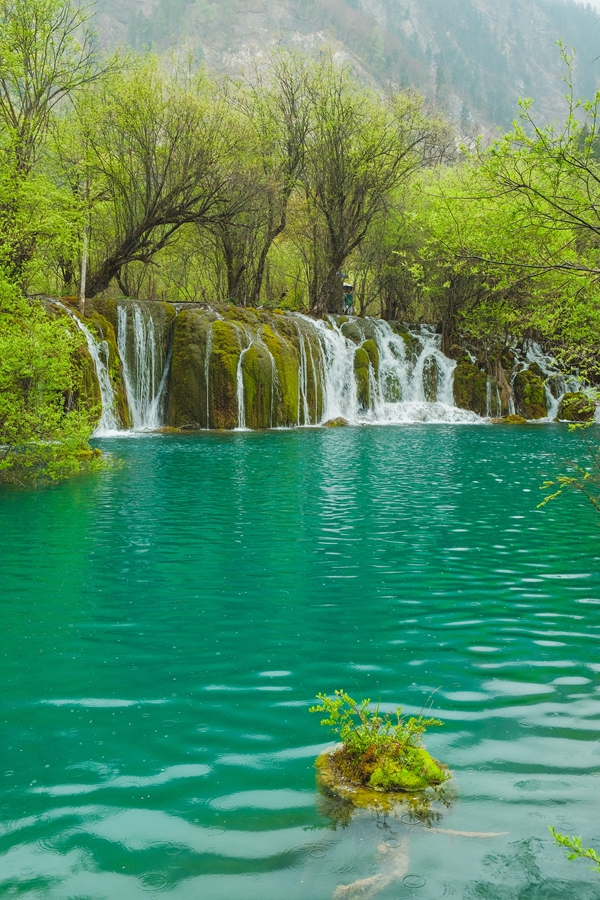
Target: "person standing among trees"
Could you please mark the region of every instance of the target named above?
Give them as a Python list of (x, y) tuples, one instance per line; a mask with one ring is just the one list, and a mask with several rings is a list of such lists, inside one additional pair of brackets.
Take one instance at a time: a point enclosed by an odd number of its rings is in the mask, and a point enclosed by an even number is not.
[(344, 312), (348, 315), (352, 314), (353, 312), (354, 297), (353, 296), (353, 285), (344, 283), (343, 287), (344, 291)]

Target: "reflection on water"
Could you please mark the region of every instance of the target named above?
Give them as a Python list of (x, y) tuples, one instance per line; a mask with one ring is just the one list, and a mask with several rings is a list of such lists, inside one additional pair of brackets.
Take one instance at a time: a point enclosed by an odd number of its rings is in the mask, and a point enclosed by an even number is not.
[[(322, 900), (373, 896), (386, 900), (457, 898), (591, 900), (600, 896), (600, 880), (584, 863), (567, 862), (548, 834), (548, 824), (600, 848), (597, 812), (600, 781), (599, 534), (593, 513), (578, 500), (537, 510), (539, 483), (577, 450), (577, 436), (553, 426), (510, 428), (419, 427), (158, 437), (113, 441), (108, 446), (127, 461), (122, 469), (39, 493), (5, 492), (0, 497), (1, 625), (5, 638), (0, 664), (3, 739), (0, 748), (0, 896), (56, 900), (170, 897), (180, 900)], [(433, 711), (447, 726), (430, 734), (426, 746), (453, 771), (451, 805), (434, 804), (429, 818), (408, 809), (385, 815), (362, 810), (350, 816), (317, 793), (313, 763), (329, 738), (307, 711), (317, 691), (336, 687), (416, 713), (436, 688)]]

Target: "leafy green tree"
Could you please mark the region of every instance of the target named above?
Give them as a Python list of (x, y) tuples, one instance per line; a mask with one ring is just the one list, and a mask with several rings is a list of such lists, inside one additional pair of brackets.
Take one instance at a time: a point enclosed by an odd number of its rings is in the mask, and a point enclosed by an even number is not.
[(48, 136), (58, 109), (80, 89), (101, 76), (102, 71), (96, 60), (88, 12), (75, 6), (70, 0), (8, 0), (0, 5), (0, 258), (6, 272), (12, 277), (23, 279), (25, 269), (41, 243), (44, 247), (56, 233), (65, 231), (64, 227), (57, 229), (57, 219), (48, 229), (50, 209), (65, 211), (66, 207), (45, 167)]
[(245, 136), (244, 151), (236, 158), (237, 168), (229, 188), (237, 193), (237, 202), (232, 199), (232, 205), (238, 209), (237, 214), (206, 225), (218, 244), (227, 273), (228, 297), (252, 306), (259, 305), (269, 253), (274, 243), (286, 229), (290, 200), (303, 171), (310, 120), (309, 82), (312, 68), (309, 60), (296, 54), (279, 52), (265, 69), (255, 71), (251, 79), (239, 85), (230, 98), (240, 117), (240, 125)]
[(50, 315), (41, 301), (24, 297), (18, 287), (0, 274), (0, 481), (16, 484), (57, 480), (80, 471), (98, 460), (87, 444), (92, 430), (95, 410), (78, 406), (73, 400), (81, 388), (81, 372), (74, 363), (75, 356), (82, 347), (82, 335), (68, 327), (63, 316)]
[(369, 708), (370, 700), (356, 701), (342, 690), (336, 690), (333, 697), (322, 694), (317, 694), (320, 704), (311, 708), (310, 712), (324, 713), (325, 717), (321, 721), (322, 725), (331, 727), (343, 744), (335, 752), (333, 758), (342, 775), (357, 783), (389, 791), (400, 790), (420, 790), (433, 785), (440, 785), (450, 777), (421, 746), (422, 736), (428, 727), (442, 725), (442, 722), (432, 717), (403, 717), (401, 707), (396, 708), (395, 716), (380, 713), (379, 705), (374, 711)]
[(542, 335), (553, 340), (567, 363), (575, 355), (594, 358), (600, 321), (600, 304), (597, 286), (600, 275), (600, 221), (597, 210), (600, 199), (600, 165), (597, 161), (599, 94), (588, 103), (575, 100), (569, 74), (572, 61), (563, 50), (569, 88), (569, 113), (563, 126), (539, 126), (533, 114), (531, 101), (522, 101), (520, 117), (510, 132), (487, 149), (479, 146), (452, 170), (441, 171), (423, 187), (430, 197), (426, 207), (431, 236), (429, 254), (447, 272), (446, 283), (452, 287), (458, 276), (469, 290), (462, 291), (448, 317), (448, 328), (467, 327), (476, 336), (491, 334), (521, 336)]
[(86, 294), (91, 297), (108, 288), (114, 279), (125, 292), (126, 287), (120, 273), (131, 263), (152, 264), (157, 253), (172, 242), (180, 228), (187, 224), (202, 224), (232, 214), (227, 195), (230, 156), (238, 141), (225, 104), (219, 100), (203, 73), (194, 74), (175, 61), (170, 69), (153, 56), (131, 62), (92, 87), (78, 105), (62, 155), (66, 163), (63, 176), (70, 179), (74, 194), (85, 184), (89, 199), (91, 223), (90, 264)]
[(310, 86), (311, 118), (302, 183), (308, 234), (312, 234), (309, 287), (311, 307), (318, 315), (338, 308), (341, 292), (339, 273), (349, 256), (360, 247), (372, 227), (385, 216), (394, 190), (424, 165), (438, 161), (444, 153), (448, 133), (444, 126), (427, 115), (422, 98), (410, 92), (394, 95), (386, 103), (372, 92), (357, 85), (347, 67), (340, 67), (328, 53), (315, 67)]

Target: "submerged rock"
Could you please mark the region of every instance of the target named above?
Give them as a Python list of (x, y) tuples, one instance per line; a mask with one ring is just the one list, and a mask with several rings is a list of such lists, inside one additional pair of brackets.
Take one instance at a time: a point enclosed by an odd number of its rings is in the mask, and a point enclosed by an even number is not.
[(333, 419), (329, 420), (323, 423), (323, 427), (334, 428), (341, 427), (345, 427), (349, 425), (348, 421), (344, 417), (340, 417)]
[(557, 417), (559, 420), (575, 422), (588, 422), (594, 419), (596, 408), (595, 402), (582, 392), (571, 392), (564, 395), (560, 404)]
[(505, 417), (491, 420), (493, 424), (507, 424), (512, 425), (527, 424), (527, 420), (523, 417), (515, 414), (512, 414)]

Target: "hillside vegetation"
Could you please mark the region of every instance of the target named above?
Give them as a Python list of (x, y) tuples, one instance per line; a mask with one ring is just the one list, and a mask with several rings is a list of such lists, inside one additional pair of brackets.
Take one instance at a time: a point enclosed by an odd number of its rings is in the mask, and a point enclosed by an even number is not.
[(549, 120), (564, 111), (562, 74), (557, 63), (555, 42), (560, 39), (579, 52), (575, 76), (576, 92), (589, 97), (594, 91), (600, 70), (597, 60), (600, 29), (598, 15), (590, 6), (562, 0), (356, 0), (188, 0), (98, 0), (98, 21), (103, 43), (108, 46), (124, 45), (161, 51), (176, 46), (187, 46), (196, 60), (206, 59), (215, 68), (237, 71), (255, 57), (279, 44), (317, 48), (330, 40), (370, 78), (381, 84), (412, 85), (447, 108), (466, 134), (482, 125), (498, 124), (506, 128), (514, 118), (518, 97), (535, 97), (542, 119)]

